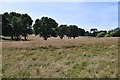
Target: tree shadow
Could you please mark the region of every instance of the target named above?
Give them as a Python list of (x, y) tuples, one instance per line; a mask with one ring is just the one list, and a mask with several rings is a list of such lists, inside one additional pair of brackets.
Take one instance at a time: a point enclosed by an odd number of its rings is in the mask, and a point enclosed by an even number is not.
[(1, 37), (0, 40), (3, 41), (31, 41), (29, 38), (28, 40), (22, 39), (18, 39), (20, 40), (13, 39), (13, 40), (10, 38)]

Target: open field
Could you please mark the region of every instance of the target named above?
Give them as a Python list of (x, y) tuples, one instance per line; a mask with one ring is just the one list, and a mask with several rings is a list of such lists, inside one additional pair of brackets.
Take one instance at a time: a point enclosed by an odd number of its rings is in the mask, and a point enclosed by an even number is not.
[(31, 36), (29, 37), (29, 41), (3, 41), (2, 44), (2, 57), (3, 61), (2, 65), (3, 77), (8, 78), (12, 77), (15, 78), (36, 78), (40, 77), (49, 78), (47, 77), (56, 78), (65, 78), (63, 77), (72, 78), (104, 78), (108, 77), (113, 78), (118, 77), (118, 38), (108, 37), (110, 38), (103, 38), (83, 37), (79, 37), (75, 39), (69, 39), (65, 38), (62, 40), (58, 38), (50, 38), (46, 41), (45, 42), (42, 38)]

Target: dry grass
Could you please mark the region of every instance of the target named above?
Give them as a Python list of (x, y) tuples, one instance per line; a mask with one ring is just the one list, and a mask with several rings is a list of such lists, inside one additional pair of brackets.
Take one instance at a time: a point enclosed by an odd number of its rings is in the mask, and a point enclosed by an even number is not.
[(58, 38), (50, 38), (46, 41), (45, 42), (42, 38), (31, 36), (29, 37), (29, 41), (3, 41), (2, 44), (2, 52), (3, 64), (2, 69), (3, 73), (3, 77), (7, 78), (11, 77), (20, 78), (27, 78), (46, 77), (44, 78), (52, 77), (56, 78), (61, 77), (61, 78), (68, 77), (72, 78), (70, 77), (77, 78), (75, 77), (82, 78), (103, 78), (107, 77), (114, 78), (118, 76), (118, 69), (117, 65), (118, 61), (118, 38), (112, 38), (114, 37), (108, 38), (101, 38), (85, 37), (81, 37), (74, 39), (69, 39), (65, 38), (62, 40)]

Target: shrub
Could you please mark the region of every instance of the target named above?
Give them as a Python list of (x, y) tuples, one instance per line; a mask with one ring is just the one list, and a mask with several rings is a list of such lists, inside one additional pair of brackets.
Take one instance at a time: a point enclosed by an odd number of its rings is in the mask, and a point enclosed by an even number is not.
[(111, 35), (109, 34), (107, 34), (103, 37), (111, 37)]
[(110, 35), (113, 37), (115, 37), (115, 32), (111, 32)]
[(105, 32), (101, 32), (97, 34), (97, 37), (104, 37), (106, 33)]

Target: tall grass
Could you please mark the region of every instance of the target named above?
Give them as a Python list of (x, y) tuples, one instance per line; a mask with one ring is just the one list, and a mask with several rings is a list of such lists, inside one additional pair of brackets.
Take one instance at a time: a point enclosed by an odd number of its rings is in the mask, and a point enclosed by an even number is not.
[(16, 42), (14, 41), (3, 41), (2, 44), (2, 53), (3, 63), (2, 67), (3, 77), (6, 78), (12, 77), (17, 78), (29, 78), (33, 77), (34, 78), (40, 77), (49, 78), (47, 77), (56, 78), (60, 78), (58, 77), (65, 78), (63, 77), (70, 78), (105, 78), (107, 77), (114, 78), (118, 76), (118, 50), (118, 43), (117, 38), (99, 38), (85, 37), (81, 37), (74, 39), (68, 39), (66, 38), (62, 40), (58, 38), (52, 38), (45, 41), (40, 38), (32, 36), (30, 37), (31, 41), (25, 41), (27, 42), (21, 41)]

